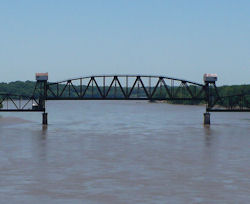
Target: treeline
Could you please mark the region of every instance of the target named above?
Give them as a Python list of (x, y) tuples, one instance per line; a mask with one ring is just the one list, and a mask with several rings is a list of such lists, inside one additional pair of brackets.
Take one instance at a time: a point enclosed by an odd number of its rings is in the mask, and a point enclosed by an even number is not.
[(0, 94), (3, 93), (13, 94), (29, 96), (32, 95), (33, 91), (35, 87), (36, 82), (30, 81), (24, 81), (26, 82), (20, 81), (16, 81), (14, 82), (4, 83), (0, 83)]

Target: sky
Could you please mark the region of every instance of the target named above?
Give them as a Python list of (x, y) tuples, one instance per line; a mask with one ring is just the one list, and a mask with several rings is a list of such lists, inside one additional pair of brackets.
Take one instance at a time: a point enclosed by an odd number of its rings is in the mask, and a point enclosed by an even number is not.
[(203, 73), (218, 73), (218, 85), (245, 84), (250, 84), (250, 0), (139, 0), (42, 0), (38, 1), (30, 0), (0, 0), (0, 81), (7, 82), (21, 80), (35, 80), (35, 72), (49, 72), (49, 81), (56, 81), (75, 77), (104, 74), (146, 74), (170, 76), (202, 83)]

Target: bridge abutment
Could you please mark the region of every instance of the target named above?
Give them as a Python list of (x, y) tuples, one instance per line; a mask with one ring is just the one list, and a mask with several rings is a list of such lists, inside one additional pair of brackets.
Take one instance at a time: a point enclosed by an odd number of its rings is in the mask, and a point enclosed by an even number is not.
[(48, 125), (48, 113), (43, 113), (42, 116), (42, 124), (44, 125)]
[(206, 112), (205, 114), (204, 112), (204, 125), (210, 125), (210, 113)]

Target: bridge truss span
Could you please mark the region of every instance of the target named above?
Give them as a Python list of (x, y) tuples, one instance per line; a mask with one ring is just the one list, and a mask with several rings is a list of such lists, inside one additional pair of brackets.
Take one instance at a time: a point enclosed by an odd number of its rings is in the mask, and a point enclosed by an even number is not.
[(211, 97), (210, 96), (211, 100), (210, 105), (207, 109), (208, 112), (250, 112), (250, 93), (243, 93), (239, 94), (225, 96)]
[(45, 111), (45, 108), (40, 105), (41, 103), (41, 101), (33, 95), (32, 96), (28, 96), (22, 95), (12, 94), (0, 93), (0, 112), (41, 112)]
[(46, 87), (47, 89), (47, 94), (46, 99), (49, 100), (168, 100), (172, 101), (185, 100), (204, 100), (205, 96), (205, 86), (201, 84), (185, 80), (162, 76), (134, 75), (100, 75), (96, 76), (92, 76), (70, 79), (53, 83), (48, 83)]
[(0, 94), (0, 112), (43, 112), (43, 124), (47, 125), (46, 100), (140, 100), (157, 101), (161, 100), (168, 101), (175, 104), (206, 104), (206, 113), (204, 113), (204, 124), (210, 124), (210, 116), (209, 112), (250, 112), (250, 94), (242, 93), (235, 95), (225, 96), (221, 96), (220, 92), (220, 88), (217, 88), (215, 83), (216, 80), (207, 74), (203, 84), (181, 79), (164, 76), (136, 75), (100, 75), (75, 78), (57, 82), (49, 83), (48, 80), (48, 73), (39, 73), (35, 75), (37, 81), (30, 96), (26, 96), (4, 93)]

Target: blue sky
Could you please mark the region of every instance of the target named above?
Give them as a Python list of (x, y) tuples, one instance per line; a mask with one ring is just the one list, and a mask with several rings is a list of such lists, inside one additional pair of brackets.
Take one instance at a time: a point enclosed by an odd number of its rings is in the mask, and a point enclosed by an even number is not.
[(50, 81), (86, 75), (105, 74), (143, 74), (166, 75), (201, 82), (203, 73), (217, 73), (219, 77), (219, 84), (250, 84), (250, 1), (236, 0), (232, 1), (228, 0), (195, 0), (170, 0), (86, 0), (57, 0), (28, 1), (0, 0), (0, 81), (33, 80), (35, 72), (49, 72)]

